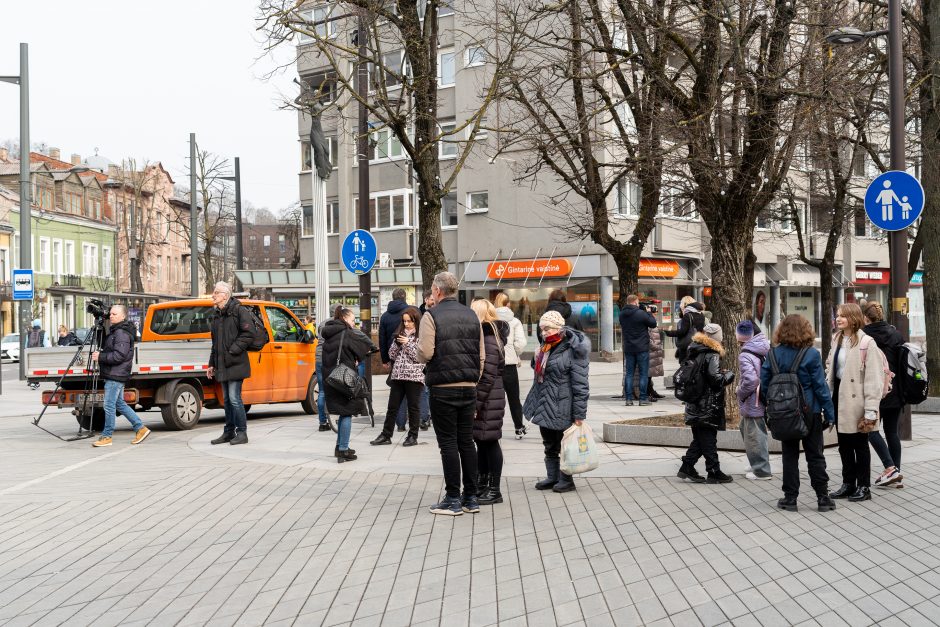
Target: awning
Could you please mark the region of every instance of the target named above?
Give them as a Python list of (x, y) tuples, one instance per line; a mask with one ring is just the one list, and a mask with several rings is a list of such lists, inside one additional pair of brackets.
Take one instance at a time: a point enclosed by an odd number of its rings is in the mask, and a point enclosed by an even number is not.
[[(270, 270), (237, 270), (236, 275), (245, 288), (264, 289), (273, 289), (279, 291), (295, 291), (314, 292), (316, 286), (315, 271), (311, 269), (274, 269)], [(373, 287), (408, 285), (422, 285), (422, 273), (420, 267), (402, 267), (400, 268), (374, 269), (371, 273)], [(329, 270), (330, 291), (354, 291), (358, 289), (359, 276), (344, 270)]]
[(780, 281), (781, 285), (788, 286), (819, 286), (820, 282), (819, 274), (817, 269), (806, 265), (798, 264), (793, 264), (790, 269), (789, 278), (785, 281)]

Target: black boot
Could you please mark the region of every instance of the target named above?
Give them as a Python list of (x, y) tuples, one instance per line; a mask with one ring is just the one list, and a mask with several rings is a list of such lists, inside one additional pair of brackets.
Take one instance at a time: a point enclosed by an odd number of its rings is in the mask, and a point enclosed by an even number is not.
[(710, 484), (729, 483), (733, 481), (733, 478), (723, 473), (719, 468), (713, 472), (708, 472), (706, 482)]
[(677, 477), (684, 480), (687, 480), (694, 483), (703, 483), (707, 480), (699, 474), (694, 467), (683, 464), (677, 473)]
[(374, 440), (369, 443), (374, 446), (377, 445), (388, 445), (392, 443), (391, 438), (383, 433), (380, 433)]
[(337, 463), (343, 463), (347, 461), (352, 461), (358, 459), (353, 450), (349, 449), (345, 451), (341, 451), (337, 449), (336, 452)]
[[(340, 452), (338, 448), (338, 446), (337, 445), (334, 449), (334, 456), (338, 457), (340, 456)], [(346, 450), (348, 451), (347, 452), (354, 455), (356, 454), (356, 450), (350, 448)]]
[(490, 482), (490, 475), (487, 473), (479, 473), (477, 479), (477, 493), (478, 497), (482, 498), (483, 494), (488, 490)]
[(871, 500), (871, 495), (870, 488), (866, 486), (859, 486), (852, 494), (848, 496), (848, 501), (853, 502), (857, 502), (862, 501)]
[(504, 502), (503, 501), (500, 490), (500, 480), (501, 478), (499, 474), (491, 474), (485, 491), (481, 491), (479, 499), (479, 503), (482, 505), (490, 505)]
[(236, 434), (229, 442), (230, 445), (235, 445), (244, 444), (248, 442), (247, 434), (243, 431)]
[(780, 499), (777, 503), (777, 507), (784, 510), (793, 512), (798, 511), (797, 500), (797, 496), (786, 496)]
[(836, 505), (835, 503), (826, 492), (818, 493), (818, 511), (823, 512), (828, 511), (832, 511), (836, 509)]
[(555, 493), (562, 493), (576, 490), (576, 487), (573, 481), (573, 476), (560, 472), (558, 481), (552, 489)]
[(828, 494), (832, 499), (836, 499), (847, 498), (857, 491), (855, 485), (843, 483), (841, 487), (837, 490)]
[(214, 445), (223, 444), (231, 441), (235, 437), (235, 433), (227, 433), (223, 432), (222, 436), (215, 439), (211, 440), (211, 444)]
[(547, 475), (546, 479), (544, 479), (536, 483), (535, 488), (538, 490), (545, 490), (552, 489), (558, 481), (560, 463), (559, 459), (550, 459), (546, 458), (545, 463)]

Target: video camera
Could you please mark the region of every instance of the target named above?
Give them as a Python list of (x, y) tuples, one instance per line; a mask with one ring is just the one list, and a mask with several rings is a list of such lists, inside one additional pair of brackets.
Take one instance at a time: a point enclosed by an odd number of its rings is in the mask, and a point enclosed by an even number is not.
[(96, 320), (98, 322), (108, 318), (110, 309), (110, 305), (105, 304), (101, 299), (89, 298), (86, 301), (86, 312), (92, 315)]

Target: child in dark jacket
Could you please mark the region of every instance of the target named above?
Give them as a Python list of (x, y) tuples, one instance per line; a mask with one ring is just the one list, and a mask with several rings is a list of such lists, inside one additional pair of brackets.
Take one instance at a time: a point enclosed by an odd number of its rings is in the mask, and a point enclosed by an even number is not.
[[(725, 388), (733, 382), (735, 373), (720, 370), (720, 358), (725, 354), (721, 342), (723, 336), (721, 326), (709, 323), (705, 325), (703, 331), (694, 335), (688, 351), (687, 359), (701, 360), (698, 376), (704, 377), (704, 392), (700, 398), (685, 403), (685, 423), (691, 427), (693, 439), (685, 455), (677, 475), (681, 479), (697, 483), (726, 483), (734, 480), (721, 471), (717, 451), (717, 431), (725, 429)], [(707, 478), (700, 475), (693, 467), (703, 455), (706, 461)]]

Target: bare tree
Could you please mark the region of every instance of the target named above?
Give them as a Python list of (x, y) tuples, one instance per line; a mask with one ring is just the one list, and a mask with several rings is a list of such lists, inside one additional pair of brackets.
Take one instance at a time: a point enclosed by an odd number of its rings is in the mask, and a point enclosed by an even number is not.
[[(630, 42), (631, 34), (621, 15), (596, 0), (535, 6), (527, 11), (512, 3), (500, 7), (500, 17), (511, 25), (511, 36), (525, 44), (525, 55), (519, 55), (511, 71), (507, 71), (502, 97), (515, 111), (508, 123), (515, 132), (502, 150), (521, 149), (535, 156), (523, 168), (518, 178), (534, 180), (546, 169), (562, 182), (563, 191), (556, 193), (554, 203), (563, 207), (558, 224), (578, 239), (589, 238), (612, 255), (618, 270), (621, 307), (629, 293), (637, 293), (640, 256), (652, 230), (660, 201), (664, 161), (662, 109), (666, 102), (658, 85), (645, 79)], [(650, 52), (662, 63), (667, 52), (657, 31)], [(621, 219), (612, 219), (609, 196), (614, 195), (613, 210), (632, 219), (630, 231), (620, 227)], [(566, 203), (569, 191), (574, 193), (577, 202)]]
[(302, 214), (302, 210), (299, 203), (295, 203), (282, 211), (280, 216), (277, 221), (279, 226), (278, 235), (285, 235), (286, 245), (286, 249), (288, 254), (287, 261), (288, 267), (293, 269), (298, 267), (300, 263), (300, 234)]
[[(448, 129), (441, 126), (438, 97), (439, 8), (446, 5), (440, 0), (346, 0), (329, 4), (327, 14), (304, 15), (297, 0), (260, 0), (260, 30), (268, 37), (268, 48), (295, 44), (294, 37), (304, 37), (310, 44), (298, 46), (299, 57), (320, 61), (328, 70), (320, 83), (308, 85), (313, 99), (331, 103), (345, 115), (354, 114), (358, 104), (365, 106), (373, 126), (371, 133), (391, 132), (411, 162), (417, 184), (418, 252), (425, 289), (436, 273), (447, 269), (447, 261), (443, 252), (440, 215), (443, 200), (455, 185), (457, 177), (473, 150), (490, 106), (496, 96), (502, 68), (511, 65), (515, 47), (505, 48), (497, 55), (487, 49), (485, 38), (479, 40), (479, 52), (487, 58), (488, 79), (481, 85), (477, 106), (459, 113), (466, 117)], [(457, 148), (457, 158), (443, 167), (438, 153), (441, 141)], [(359, 71), (368, 71), (370, 94), (361, 94), (356, 83)], [(364, 54), (360, 54), (357, 30), (359, 19), (365, 24)]]

